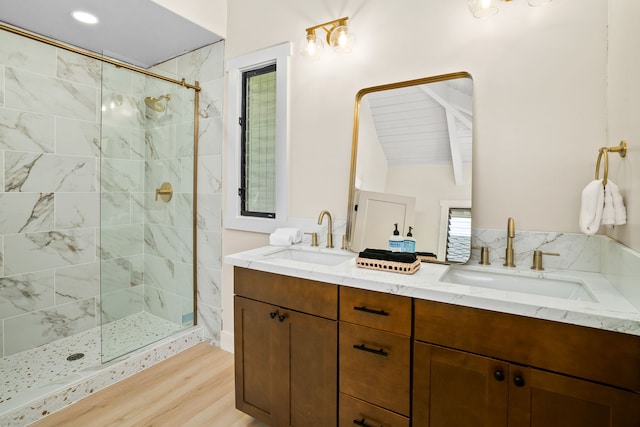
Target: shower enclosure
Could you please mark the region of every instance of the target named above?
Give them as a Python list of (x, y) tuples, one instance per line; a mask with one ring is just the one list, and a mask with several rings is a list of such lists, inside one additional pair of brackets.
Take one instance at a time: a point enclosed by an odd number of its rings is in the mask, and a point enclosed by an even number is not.
[(62, 387), (70, 373), (91, 369), (196, 324), (195, 232), (198, 114), (199, 83), (190, 84), (120, 64), (0, 25), (0, 248), (0, 397), (0, 416), (35, 397), (32, 392)]

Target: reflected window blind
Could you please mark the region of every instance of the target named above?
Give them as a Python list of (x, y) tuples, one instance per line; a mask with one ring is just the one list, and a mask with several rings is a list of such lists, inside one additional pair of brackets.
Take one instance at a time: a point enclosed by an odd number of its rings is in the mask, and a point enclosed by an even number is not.
[(446, 261), (455, 262), (467, 262), (470, 256), (471, 240), (471, 209), (467, 208), (451, 208), (449, 211)]
[(243, 72), (243, 116), (240, 121), (242, 128), (242, 154), (241, 177), (242, 187), (239, 191), (241, 202), (241, 215), (248, 216), (275, 218), (275, 194), (276, 172), (275, 149), (276, 143), (276, 69), (275, 64), (260, 69)]

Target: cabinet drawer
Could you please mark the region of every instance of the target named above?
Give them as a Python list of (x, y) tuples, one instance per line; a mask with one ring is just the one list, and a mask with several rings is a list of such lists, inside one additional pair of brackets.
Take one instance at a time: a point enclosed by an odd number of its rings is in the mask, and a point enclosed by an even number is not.
[(423, 300), (415, 300), (415, 339), (517, 363), (616, 386), (640, 392), (640, 337), (598, 329), (497, 312)]
[(338, 309), (338, 286), (331, 284), (238, 267), (234, 267), (234, 291), (236, 295), (252, 299), (330, 319), (337, 319)]
[(410, 399), (410, 338), (408, 337), (342, 322), (340, 322), (339, 331), (339, 379), (340, 391), (349, 395), (404, 415), (409, 415)]
[(339, 427), (353, 427), (354, 425), (374, 427), (409, 427), (409, 418), (397, 414), (352, 397), (341, 393), (339, 407)]
[(409, 336), (411, 332), (412, 302), (411, 298), (402, 296), (342, 286), (340, 286), (340, 320), (360, 325)]

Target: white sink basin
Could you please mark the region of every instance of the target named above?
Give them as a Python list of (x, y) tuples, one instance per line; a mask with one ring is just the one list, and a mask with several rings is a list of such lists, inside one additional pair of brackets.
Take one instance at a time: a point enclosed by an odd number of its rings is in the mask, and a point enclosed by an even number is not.
[(264, 256), (264, 259), (273, 259), (295, 261), (321, 265), (330, 266), (337, 265), (345, 262), (354, 259), (355, 254), (325, 252), (287, 248), (269, 254)]
[(470, 269), (452, 268), (442, 276), (441, 281), (463, 285), (539, 295), (564, 299), (597, 302), (597, 301), (582, 282), (568, 279), (541, 277), (520, 272), (515, 274), (502, 273), (495, 271), (483, 271)]

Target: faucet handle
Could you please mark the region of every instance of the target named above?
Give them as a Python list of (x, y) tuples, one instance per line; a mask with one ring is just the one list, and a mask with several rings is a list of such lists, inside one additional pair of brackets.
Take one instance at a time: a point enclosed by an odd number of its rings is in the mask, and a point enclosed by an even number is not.
[(543, 271), (544, 270), (543, 265), (543, 255), (557, 256), (561, 256), (560, 255), (559, 253), (548, 252), (544, 252), (540, 250), (534, 250), (533, 257), (533, 264), (531, 268), (533, 270), (539, 271)]
[(310, 246), (315, 247), (319, 246), (318, 245), (318, 233), (316, 232), (306, 232), (303, 234), (311, 235), (311, 241)]

